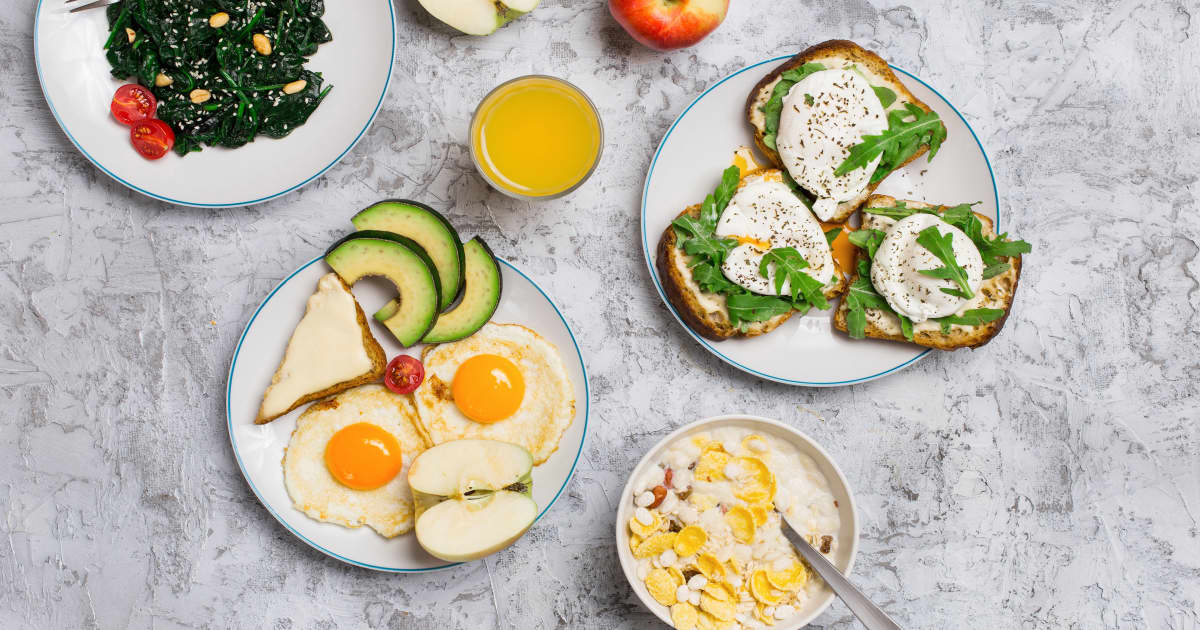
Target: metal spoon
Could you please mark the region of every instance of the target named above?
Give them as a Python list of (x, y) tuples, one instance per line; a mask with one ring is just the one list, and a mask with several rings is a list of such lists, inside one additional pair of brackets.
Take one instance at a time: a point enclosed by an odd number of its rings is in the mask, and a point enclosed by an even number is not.
[(901, 630), (900, 626), (872, 602), (856, 587), (843, 576), (841, 572), (789, 524), (781, 512), (782, 530), (786, 538), (794, 545), (810, 566), (827, 583), (850, 610), (868, 630)]

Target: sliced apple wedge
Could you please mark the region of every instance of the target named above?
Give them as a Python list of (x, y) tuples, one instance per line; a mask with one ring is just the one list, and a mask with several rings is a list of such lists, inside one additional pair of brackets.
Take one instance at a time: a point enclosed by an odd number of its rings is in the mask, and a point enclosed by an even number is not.
[(526, 532), (537, 517), (538, 507), (531, 497), (533, 457), (521, 446), (493, 440), (464, 439), (447, 442), (424, 451), (413, 460), (408, 475), (408, 482), (413, 494), (416, 514), (416, 537), (421, 546), (432, 555), (446, 561), (459, 562), (481, 558), (510, 546)]
[(510, 21), (533, 10), (537, 5), (539, 0), (419, 0), (421, 5), (434, 17), (452, 27), (466, 34), (483, 36), (490, 34)]

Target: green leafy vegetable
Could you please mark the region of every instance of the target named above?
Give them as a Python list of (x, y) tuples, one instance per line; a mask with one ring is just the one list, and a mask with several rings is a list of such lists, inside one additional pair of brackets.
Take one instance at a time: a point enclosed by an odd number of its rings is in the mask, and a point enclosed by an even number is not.
[(923, 208), (909, 208), (904, 201), (897, 201), (895, 207), (882, 207), (864, 208), (863, 213), (870, 214), (890, 218), (897, 221), (919, 213), (937, 214), (938, 207), (934, 206)]
[(1011, 269), (1011, 263), (1003, 262), (986, 266), (983, 271), (982, 276), (984, 280), (1000, 275)]
[(744, 331), (744, 323), (763, 321), (791, 311), (794, 305), (775, 296), (767, 296), (748, 293), (739, 293), (727, 296), (726, 304), (730, 320), (733, 325)]
[(742, 289), (728, 280), (717, 265), (701, 260), (690, 265), (692, 276), (701, 290), (711, 293), (726, 294), (740, 292)]
[(775, 264), (774, 290), (778, 293), (782, 293), (784, 284), (788, 283), (793, 303), (804, 302), (823, 310), (828, 309), (829, 305), (823, 294), (824, 285), (802, 270), (810, 266), (800, 252), (793, 247), (774, 248), (764, 256), (759, 265), (759, 273), (764, 277), (769, 277), (770, 265)]
[[(209, 146), (239, 147), (262, 135), (280, 139), (305, 123), (331, 89), (319, 74), (305, 69), (304, 64), (331, 35), (323, 20), (324, 0), (203, 0), (122, 0), (106, 9), (111, 32), (104, 45), (113, 76), (122, 80), (133, 79), (150, 89), (159, 101), (157, 116), (170, 125), (176, 136), (175, 151), (182, 155)], [(264, 34), (272, 44), (270, 55), (257, 54), (252, 42), (253, 34)], [(220, 29), (209, 26), (209, 17), (220, 10), (230, 15), (230, 21)], [(212, 98), (195, 104), (189, 94), (196, 89), (208, 90)], [(305, 87), (289, 95), (282, 91), (285, 85), (302, 80)], [(160, 73), (171, 80), (166, 86), (155, 84)], [(132, 43), (125, 36), (125, 27), (137, 33)]]
[(889, 128), (880, 134), (864, 136), (861, 143), (851, 147), (849, 155), (835, 171), (835, 175), (843, 175), (859, 168), (866, 168), (878, 155), (882, 157), (871, 178), (872, 183), (879, 181), (914, 155), (923, 146), (929, 146), (929, 161), (933, 159), (947, 135), (946, 129), (936, 112), (927, 112), (912, 103), (905, 103), (904, 108), (891, 111), (888, 115)]
[(897, 97), (896, 93), (892, 90), (883, 86), (872, 86), (875, 93), (879, 99), (882, 105), (885, 109), (890, 106), (896, 101)]
[(940, 268), (917, 270), (920, 274), (930, 277), (941, 279), (949, 279), (958, 285), (959, 289), (940, 288), (942, 292), (953, 296), (969, 299), (974, 295), (970, 287), (966, 270), (961, 267), (955, 257), (952, 246), (953, 233), (942, 234), (936, 225), (924, 229), (917, 235), (916, 242), (924, 247), (929, 251), (946, 266)]
[(940, 324), (940, 329), (943, 334), (949, 333), (951, 325), (955, 324), (967, 326), (979, 326), (999, 319), (1005, 315), (1004, 309), (972, 309), (964, 312), (961, 316), (954, 315), (933, 319)]
[(867, 251), (869, 258), (873, 259), (886, 234), (883, 230), (863, 228), (852, 232), (848, 235), (848, 240), (854, 245), (859, 248)]
[(763, 144), (772, 149), (776, 148), (776, 140), (784, 98), (794, 85), (813, 73), (827, 69), (824, 65), (819, 63), (806, 63), (796, 68), (793, 68), (782, 73), (772, 92), (771, 96), (761, 109), (765, 116)]
[(847, 326), (849, 335), (853, 338), (858, 339), (864, 338), (865, 334), (866, 315), (864, 311), (868, 308), (878, 309), (888, 312), (894, 312), (884, 298), (876, 292), (870, 280), (870, 267), (866, 261), (860, 260), (857, 267), (858, 277), (851, 285), (845, 297), (847, 308)]

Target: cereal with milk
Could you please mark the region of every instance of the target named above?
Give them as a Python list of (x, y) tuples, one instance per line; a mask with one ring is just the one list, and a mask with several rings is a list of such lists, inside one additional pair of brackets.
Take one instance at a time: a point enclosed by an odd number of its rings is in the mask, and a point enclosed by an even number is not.
[(635, 511), (629, 523), (631, 550), (638, 563), (637, 575), (656, 602), (668, 608), (674, 625), (678, 630), (764, 628), (794, 615), (823, 587), (820, 579), (809, 570), (782, 533), (779, 509), (820, 551), (830, 556), (837, 550), (840, 518), (828, 481), (811, 458), (784, 441), (737, 427), (723, 427), (682, 438), (667, 447), (657, 464), (635, 481), (631, 498)]

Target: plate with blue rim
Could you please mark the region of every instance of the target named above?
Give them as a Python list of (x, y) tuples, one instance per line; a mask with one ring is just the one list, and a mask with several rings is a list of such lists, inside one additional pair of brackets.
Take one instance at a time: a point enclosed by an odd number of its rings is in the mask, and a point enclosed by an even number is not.
[[(293, 506), (283, 481), (282, 459), (297, 419), (308, 404), (261, 426), (254, 423), (264, 392), (320, 278), (331, 271), (320, 256), (309, 261), (281, 281), (254, 311), (238, 342), (229, 369), (226, 396), (227, 425), (234, 456), (250, 488), (269, 513), (293, 535), (319, 551), (351, 565), (385, 572), (402, 573), (424, 572), (458, 566), (432, 557), (422, 550), (411, 532), (389, 539), (364, 526), (353, 529), (311, 519)], [(566, 489), (582, 453), (588, 425), (590, 402), (587, 374), (575, 336), (558, 307), (537, 283), (513, 264), (498, 258), (502, 274), (502, 298), (491, 322), (520, 324), (533, 330), (557, 347), (575, 390), (575, 415), (550, 458), (533, 469), (533, 497), (539, 507), (539, 522)], [(351, 288), (364, 313), (373, 313), (395, 296), (395, 289), (378, 278), (365, 278)], [(424, 345), (402, 348), (382, 325), (368, 317), (373, 334), (390, 359), (400, 353), (420, 357)]]
[[(738, 146), (754, 146), (752, 131), (744, 116), (747, 95), (768, 72), (793, 56), (785, 55), (753, 63), (720, 79), (689, 104), (668, 129), (653, 155), (644, 185), (641, 209), (641, 234), (645, 258), (655, 290), (684, 331), (710, 353), (739, 370), (772, 381), (799, 386), (830, 387), (865, 382), (900, 371), (927, 356), (931, 350), (911, 344), (871, 339), (853, 340), (832, 327), (833, 309), (794, 316), (770, 333), (752, 338), (735, 338), (717, 342), (705, 338), (690, 329), (667, 298), (654, 260), (661, 235), (684, 208), (702, 201), (719, 184), (721, 172), (729, 167)], [(986, 152), (965, 117), (944, 95), (914, 74), (894, 66), (897, 77), (917, 97), (937, 112), (947, 127), (948, 136), (932, 162), (924, 155), (886, 178), (876, 192), (898, 198), (948, 204), (975, 203), (974, 210), (994, 219), (997, 232), (1001, 231), (997, 186)]]
[(113, 118), (108, 109), (116, 88), (127, 82), (112, 77), (103, 46), (111, 34), (105, 8), (69, 13), (71, 7), (62, 0), (38, 0), (34, 26), (35, 62), (44, 97), (53, 115), (73, 145), (102, 172), (131, 189), (161, 201), (197, 207), (228, 207), (249, 205), (275, 199), (312, 182), (336, 164), (363, 138), (383, 103), (389, 85), (395, 50), (395, 10), (391, 0), (372, 0), (357, 2), (327, 2), (323, 20), (332, 34), (332, 40), (321, 45), (304, 67), (320, 74), (331, 89), (306, 123), (279, 140), (261, 136), (240, 148), (207, 147), (181, 157), (173, 152), (153, 162), (143, 158), (130, 146), (129, 128)]

